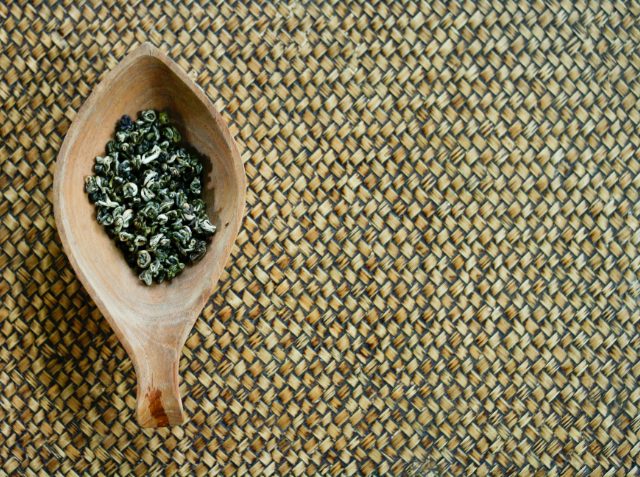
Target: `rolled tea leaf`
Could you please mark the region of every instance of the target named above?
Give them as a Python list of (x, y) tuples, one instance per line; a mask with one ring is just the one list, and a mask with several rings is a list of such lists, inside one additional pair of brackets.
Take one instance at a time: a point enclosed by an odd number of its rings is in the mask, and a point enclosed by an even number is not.
[(202, 197), (202, 165), (199, 155), (186, 145), (180, 144), (181, 136), (177, 128), (171, 125), (168, 113), (149, 110), (140, 112), (140, 119), (133, 121), (127, 114), (117, 122), (114, 140), (107, 142), (105, 157), (96, 156), (95, 175), (86, 178), (84, 187), (90, 201), (96, 206), (97, 219), (124, 254), (126, 260), (135, 270), (142, 282), (149, 285), (171, 279), (183, 271), (186, 264), (201, 260), (207, 251), (207, 243), (216, 232), (216, 227), (208, 219)]

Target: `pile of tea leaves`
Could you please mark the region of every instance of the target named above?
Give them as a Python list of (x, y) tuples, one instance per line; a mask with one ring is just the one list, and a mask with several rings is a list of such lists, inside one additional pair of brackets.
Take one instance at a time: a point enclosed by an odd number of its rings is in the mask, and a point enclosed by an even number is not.
[(181, 137), (177, 129), (170, 124), (168, 113), (149, 110), (140, 112), (140, 119), (133, 121), (127, 114), (118, 121), (114, 140), (109, 141), (106, 147), (106, 157), (96, 157), (94, 168), (95, 175), (86, 177), (85, 188), (91, 203), (95, 204), (98, 220), (123, 252), (126, 260), (146, 285), (170, 279), (181, 273), (186, 264), (201, 260), (206, 253), (207, 243), (217, 230), (207, 217), (202, 194), (201, 178), (203, 166), (197, 153), (187, 145), (180, 144)]

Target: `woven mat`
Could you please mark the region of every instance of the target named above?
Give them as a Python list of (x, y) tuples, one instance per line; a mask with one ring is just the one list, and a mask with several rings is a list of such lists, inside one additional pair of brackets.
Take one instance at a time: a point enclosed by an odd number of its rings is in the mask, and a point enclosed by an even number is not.
[[(640, 7), (634, 2), (397, 2), (241, 2), (70, 1), (11, 1), (0, 4), (0, 271), (0, 476), (152, 475), (435, 476), (454, 475), (619, 476), (640, 474), (640, 318), (639, 193)], [(225, 273), (188, 339), (180, 365), (180, 387), (189, 421), (181, 429), (140, 429), (133, 418), (136, 377), (129, 359), (71, 269), (56, 232), (51, 203), (56, 156), (75, 113), (104, 75), (138, 44), (149, 39), (195, 78), (224, 116), (238, 140), (249, 181), (247, 216)]]

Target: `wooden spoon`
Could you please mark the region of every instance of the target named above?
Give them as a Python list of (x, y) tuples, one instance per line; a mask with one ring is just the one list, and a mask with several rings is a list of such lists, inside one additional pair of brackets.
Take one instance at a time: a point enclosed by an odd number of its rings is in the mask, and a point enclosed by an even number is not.
[[(136, 415), (140, 426), (151, 427), (180, 425), (185, 420), (178, 385), (178, 369), (182, 348), (201, 310), (211, 294), (228, 258), (241, 224), (245, 203), (246, 185), (243, 164), (234, 140), (220, 115), (201, 89), (168, 57), (150, 44), (146, 42), (120, 62), (95, 89), (78, 113), (67, 134), (57, 159), (54, 183), (54, 211), (56, 224), (65, 250), (76, 273), (130, 356), (137, 375)], [(203, 174), (203, 196), (210, 221), (218, 228), (203, 260), (185, 268), (182, 274), (168, 282), (145, 286), (124, 260), (124, 256), (96, 219), (96, 213), (84, 190), (85, 176), (93, 174), (94, 157), (105, 155), (105, 146), (114, 136), (116, 122), (126, 113), (135, 119), (139, 111), (149, 109), (167, 111), (185, 141), (193, 146), (206, 158)]]

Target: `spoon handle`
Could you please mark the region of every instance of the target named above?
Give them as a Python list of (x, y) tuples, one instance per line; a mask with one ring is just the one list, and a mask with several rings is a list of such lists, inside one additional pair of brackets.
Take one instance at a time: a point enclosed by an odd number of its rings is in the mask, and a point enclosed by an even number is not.
[(159, 346), (145, 351), (144, 360), (140, 360), (136, 366), (137, 380), (136, 414), (139, 425), (143, 427), (160, 427), (175, 426), (183, 424), (184, 420), (183, 408), (178, 386), (178, 380), (179, 354), (172, 350)]

